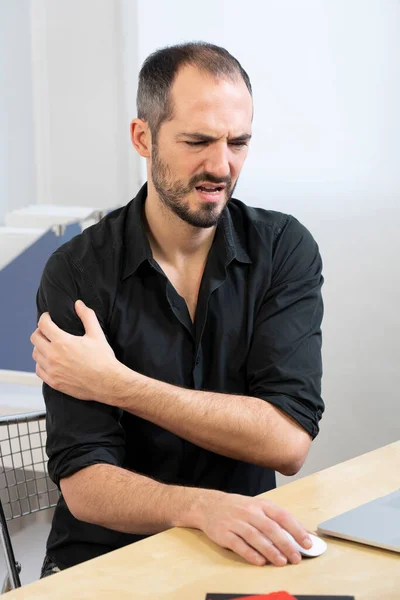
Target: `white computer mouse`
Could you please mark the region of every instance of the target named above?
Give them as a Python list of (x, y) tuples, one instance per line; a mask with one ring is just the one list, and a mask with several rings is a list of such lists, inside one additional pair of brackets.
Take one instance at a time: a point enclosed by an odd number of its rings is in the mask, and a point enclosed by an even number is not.
[(324, 540), (312, 534), (308, 534), (313, 544), (311, 548), (309, 549), (304, 548), (298, 544), (290, 533), (285, 530), (284, 531), (289, 539), (300, 553), (302, 556), (311, 557), (316, 557), (324, 553), (327, 549), (327, 545)]

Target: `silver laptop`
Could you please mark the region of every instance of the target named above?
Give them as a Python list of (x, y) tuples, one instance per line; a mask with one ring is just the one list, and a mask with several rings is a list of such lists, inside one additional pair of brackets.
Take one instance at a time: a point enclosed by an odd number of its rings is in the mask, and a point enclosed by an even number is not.
[(318, 533), (322, 533), (328, 535), (385, 549), (400, 553), (400, 489), (390, 494), (359, 506), (347, 512), (341, 514), (318, 525)]

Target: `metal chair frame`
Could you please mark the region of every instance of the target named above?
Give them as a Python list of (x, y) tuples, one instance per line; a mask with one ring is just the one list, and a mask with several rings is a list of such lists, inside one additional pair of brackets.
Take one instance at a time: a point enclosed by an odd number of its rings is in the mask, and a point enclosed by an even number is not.
[(8, 575), (3, 583), (2, 593), (22, 586), (19, 575), (21, 567), (16, 560), (8, 528), (7, 521), (54, 507), (57, 503), (60, 494), (58, 489), (48, 476), (47, 465), (47, 456), (45, 452), (46, 436), (46, 415), (43, 411), (3, 417), (0, 417), (0, 536), (5, 556)]

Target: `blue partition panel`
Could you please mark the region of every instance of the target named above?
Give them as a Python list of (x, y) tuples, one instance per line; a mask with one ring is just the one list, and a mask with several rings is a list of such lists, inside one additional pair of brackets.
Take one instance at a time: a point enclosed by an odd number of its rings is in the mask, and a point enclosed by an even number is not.
[(32, 346), (29, 339), (31, 334), (37, 326), (36, 303), (36, 294), (44, 267), (51, 254), (60, 246), (81, 232), (78, 222), (66, 226), (63, 236), (57, 236), (50, 230), (41, 237), (5, 267), (0, 272), (0, 369), (35, 372), (35, 364), (32, 358)]

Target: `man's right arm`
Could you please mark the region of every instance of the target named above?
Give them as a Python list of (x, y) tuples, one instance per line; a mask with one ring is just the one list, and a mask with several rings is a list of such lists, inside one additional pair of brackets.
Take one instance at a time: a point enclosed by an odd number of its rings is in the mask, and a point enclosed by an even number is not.
[(222, 547), (228, 548), (254, 565), (264, 565), (267, 561), (281, 567), (288, 562), (298, 563), (301, 558), (281, 529), (289, 530), (302, 546), (308, 533), (289, 513), (268, 500), (226, 493), (214, 490), (167, 485), (130, 471), (110, 465), (98, 464), (87, 467), (60, 481), (63, 495), (70, 511), (76, 519), (126, 533), (153, 534), (175, 527), (188, 527), (202, 530), (209, 538)]

